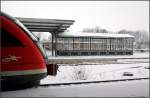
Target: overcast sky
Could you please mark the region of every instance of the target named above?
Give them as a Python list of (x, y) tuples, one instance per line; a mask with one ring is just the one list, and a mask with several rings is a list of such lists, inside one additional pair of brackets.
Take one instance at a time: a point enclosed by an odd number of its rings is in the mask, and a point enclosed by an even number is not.
[(74, 31), (80, 31), (84, 28), (90, 27), (91, 28), (97, 26), (99, 26), (108, 30), (111, 31), (115, 32), (123, 29), (132, 30), (145, 30), (149, 33), (149, 1), (27, 1), (1, 1), (1, 10), (13, 16), (18, 17), (39, 18), (60, 19), (76, 20), (75, 21), (75, 22), (71, 27), (69, 30)]

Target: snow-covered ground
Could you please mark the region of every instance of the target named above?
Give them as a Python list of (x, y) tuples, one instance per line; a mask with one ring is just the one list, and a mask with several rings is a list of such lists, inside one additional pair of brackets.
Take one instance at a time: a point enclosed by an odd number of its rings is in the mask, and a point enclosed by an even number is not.
[[(149, 69), (146, 69), (149, 67), (149, 63), (133, 63), (131, 64), (115, 64), (97, 65), (86, 65), (70, 66), (64, 65), (59, 67), (59, 70), (57, 75), (55, 76), (47, 76), (45, 79), (41, 80), (41, 84), (59, 83), (67, 82), (84, 81), (96, 81), (107, 80), (118, 79), (135, 78), (148, 78), (149, 76)], [(126, 72), (133, 74), (133, 76), (126, 76), (122, 75)]]
[(122, 82), (112, 83), (98, 83), (100, 84), (95, 83), (86, 85), (85, 84), (77, 85), (61, 86), (43, 87), (31, 88), (23, 90), (14, 91), (4, 92), (1, 93), (1, 97), (136, 97), (134, 98), (141, 97), (149, 97), (149, 80), (137, 80), (133, 81)]
[[(57, 76), (47, 76), (45, 79), (41, 80), (41, 84), (50, 83), (70, 82), (79, 81), (95, 81), (106, 80), (117, 79), (134, 78), (145, 78), (149, 77), (149, 70), (145, 68), (149, 67), (149, 59), (130, 59), (130, 58), (128, 59), (118, 59), (116, 63), (117, 64), (105, 64), (105, 63), (93, 65), (87, 64), (89, 65), (82, 65), (74, 66), (67, 64), (62, 64), (59, 66), (59, 70)], [(117, 58), (115, 57), (121, 58), (129, 58), (127, 57), (136, 58), (149, 58), (149, 52), (137, 52), (133, 54), (135, 55), (126, 56), (128, 55), (120, 56), (100, 56), (98, 57), (106, 58), (114, 58), (112, 57)], [(124, 76), (122, 75), (126, 72), (130, 72), (129, 73), (133, 74), (133, 76)], [(93, 56), (93, 57), (97, 57), (98, 56)], [(58, 58), (62, 58), (60, 57), (55, 57)], [(76, 58), (80, 58), (78, 57), (73, 57)], [(70, 57), (66, 57), (64, 58), (68, 58)], [(82, 58), (84, 58), (83, 56)], [(86, 58), (88, 58), (87, 56)]]

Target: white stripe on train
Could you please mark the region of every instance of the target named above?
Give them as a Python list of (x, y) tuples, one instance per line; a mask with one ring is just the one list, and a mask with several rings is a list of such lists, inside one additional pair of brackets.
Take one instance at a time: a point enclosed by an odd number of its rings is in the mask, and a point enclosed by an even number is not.
[(35, 74), (46, 73), (47, 71), (47, 69), (45, 68), (40, 69), (29, 70), (19, 71), (4, 71), (0, 73), (1, 76), (9, 76), (22, 75), (31, 75)]

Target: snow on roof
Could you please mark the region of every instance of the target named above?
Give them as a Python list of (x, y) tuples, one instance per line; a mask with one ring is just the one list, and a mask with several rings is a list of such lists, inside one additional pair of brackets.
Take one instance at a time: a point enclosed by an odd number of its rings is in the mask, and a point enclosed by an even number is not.
[(123, 38), (128, 37), (126, 38), (132, 37), (133, 39), (134, 36), (127, 34), (119, 34), (105, 33), (93, 33), (79, 32), (81, 33), (77, 32), (79, 33), (67, 32), (63, 32), (65, 33), (59, 33), (58, 36), (61, 37), (90, 37), (103, 38)]

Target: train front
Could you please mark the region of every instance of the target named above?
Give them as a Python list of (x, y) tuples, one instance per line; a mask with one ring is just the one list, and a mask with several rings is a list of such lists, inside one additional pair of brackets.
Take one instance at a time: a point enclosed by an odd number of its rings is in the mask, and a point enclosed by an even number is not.
[(37, 38), (29, 31), (16, 19), (2, 12), (1, 11), (0, 21), (1, 19), (1, 24), (0, 28), (1, 32), (1, 49), (0, 47), (1, 55), (1, 84), (2, 90), (10, 87), (12, 88), (16, 88), (20, 86), (28, 86), (36, 84), (38, 84), (41, 79), (47, 76), (47, 70), (45, 61), (46, 57), (46, 56), (42, 47)]

